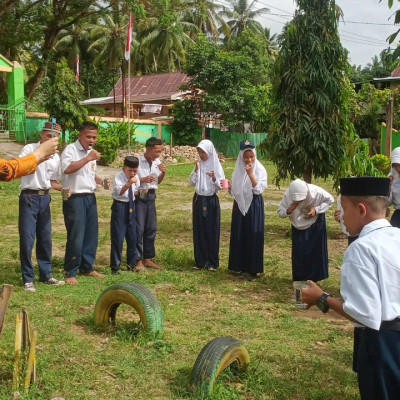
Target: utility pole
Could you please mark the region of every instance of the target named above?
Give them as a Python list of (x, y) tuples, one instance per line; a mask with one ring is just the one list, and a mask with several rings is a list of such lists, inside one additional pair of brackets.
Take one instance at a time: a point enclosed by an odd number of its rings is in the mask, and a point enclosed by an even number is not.
[(385, 145), (385, 155), (389, 157), (391, 157), (392, 140), (392, 136), (393, 114), (393, 109), (394, 103), (393, 98), (391, 98), (387, 101), (386, 110), (386, 124)]

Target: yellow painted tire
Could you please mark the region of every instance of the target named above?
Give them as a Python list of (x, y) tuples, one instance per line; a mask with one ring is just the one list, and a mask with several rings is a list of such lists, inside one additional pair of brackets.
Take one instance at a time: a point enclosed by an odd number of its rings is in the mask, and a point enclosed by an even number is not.
[(142, 331), (150, 338), (159, 339), (163, 337), (164, 331), (164, 324), (163, 315), (160, 303), (151, 291), (145, 287), (137, 283), (126, 282), (113, 285), (104, 290), (100, 295), (96, 303), (94, 314), (95, 325), (107, 328), (110, 324), (115, 326), (116, 313), (120, 304), (127, 304), (135, 309), (139, 316), (142, 327)]
[(199, 354), (194, 364), (192, 371), (190, 383), (190, 389), (202, 398), (209, 396), (212, 392), (214, 384), (221, 372), (236, 362), (238, 369), (245, 369), (249, 363), (250, 359), (247, 351), (239, 340), (229, 337), (219, 337), (212, 340), (205, 345)]

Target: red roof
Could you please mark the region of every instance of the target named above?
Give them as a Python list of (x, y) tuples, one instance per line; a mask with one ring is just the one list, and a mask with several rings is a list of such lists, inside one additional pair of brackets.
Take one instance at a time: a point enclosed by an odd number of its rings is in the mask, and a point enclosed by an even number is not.
[(391, 77), (400, 77), (400, 65), (396, 67), (391, 73)]
[[(189, 78), (186, 74), (179, 72), (172, 73), (168, 73), (130, 77), (130, 83), (126, 77), (125, 84), (127, 92), (127, 97), (129, 96), (128, 91), (130, 91), (130, 102), (138, 102), (158, 100), (167, 99), (171, 99), (171, 95), (181, 92), (180, 86), (185, 83), (188, 82)], [(115, 85), (115, 96), (120, 102), (122, 98), (122, 78), (121, 77)], [(112, 90), (108, 96), (114, 96), (114, 91)]]

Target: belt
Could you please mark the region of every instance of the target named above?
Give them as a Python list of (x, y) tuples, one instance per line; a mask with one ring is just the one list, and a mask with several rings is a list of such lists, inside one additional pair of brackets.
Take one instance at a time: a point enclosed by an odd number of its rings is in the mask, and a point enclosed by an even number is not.
[(75, 193), (70, 195), (72, 196), (70, 197), (82, 197), (87, 196), (94, 195), (94, 193)]
[(49, 193), (49, 189), (43, 190), (45, 189), (36, 190), (24, 189), (23, 188), (22, 193), (35, 194), (41, 196), (45, 195)]
[(148, 189), (148, 192), (146, 193), (150, 194), (154, 194), (155, 193), (155, 189)]
[(391, 330), (400, 331), (400, 317), (390, 321), (382, 321), (380, 328), (380, 330)]

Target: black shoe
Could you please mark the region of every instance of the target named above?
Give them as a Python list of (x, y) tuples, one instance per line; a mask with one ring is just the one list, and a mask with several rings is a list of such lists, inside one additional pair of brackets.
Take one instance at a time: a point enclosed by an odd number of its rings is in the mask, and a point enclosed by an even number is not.
[(111, 272), (112, 275), (120, 275), (120, 270), (118, 270), (112, 269)]
[(248, 273), (246, 277), (247, 280), (249, 281), (253, 281), (257, 279), (257, 275), (256, 274), (252, 274)]

